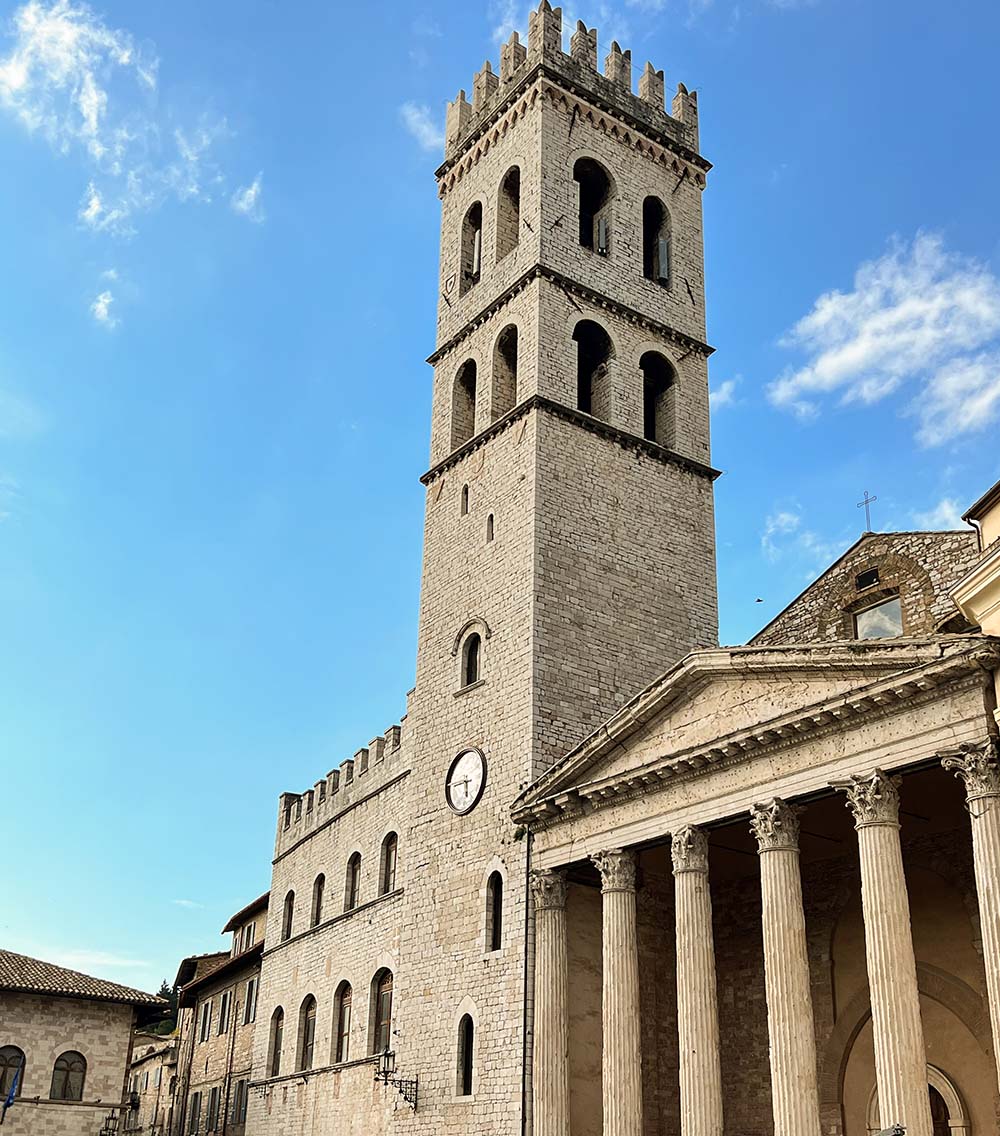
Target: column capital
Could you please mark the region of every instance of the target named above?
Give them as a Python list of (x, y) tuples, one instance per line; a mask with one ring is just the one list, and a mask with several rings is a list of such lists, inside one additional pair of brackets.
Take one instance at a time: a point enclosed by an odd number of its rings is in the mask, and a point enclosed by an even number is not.
[(708, 838), (704, 830), (687, 824), (671, 833), (671, 852), (674, 875), (684, 872), (708, 873)]
[(870, 775), (864, 776), (855, 775), (845, 780), (831, 782), (831, 787), (844, 791), (848, 797), (847, 804), (854, 817), (856, 829), (872, 825), (889, 825), (898, 827), (899, 796), (898, 788), (901, 783), (900, 776), (891, 776), (876, 768)]
[(617, 891), (636, 891), (636, 857), (633, 851), (618, 849), (611, 849), (594, 854), (591, 859), (600, 872), (602, 885), (602, 893)]
[(773, 798), (770, 802), (752, 805), (750, 812), (750, 827), (758, 845), (758, 851), (762, 854), (769, 851), (782, 850), (798, 851), (799, 832), (798, 809), (790, 805), (780, 798)]
[(557, 870), (534, 869), (530, 872), (529, 883), (536, 910), (553, 909), (561, 909), (565, 907), (567, 891), (567, 881), (564, 873)]
[(989, 738), (984, 743), (964, 743), (955, 750), (941, 753), (943, 769), (952, 771), (964, 781), (968, 801), (1000, 796), (1000, 748), (995, 738)]

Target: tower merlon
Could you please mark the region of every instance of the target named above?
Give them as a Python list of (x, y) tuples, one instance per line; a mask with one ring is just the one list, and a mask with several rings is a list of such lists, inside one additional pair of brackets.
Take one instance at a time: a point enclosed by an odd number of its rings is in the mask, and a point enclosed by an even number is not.
[(598, 29), (578, 20), (567, 53), (562, 50), (562, 10), (543, 0), (537, 9), (530, 12), (527, 45), (523, 45), (517, 30), (501, 48), (499, 75), (488, 60), (474, 76), (470, 103), (463, 88), (447, 108), (445, 136), (445, 170), (469, 141), (487, 130), (494, 116), (503, 112), (510, 100), (540, 74), (566, 85), (568, 89), (596, 101), (597, 105), (633, 120), (634, 124), (660, 135), (666, 135), (692, 152), (698, 151), (697, 98), (681, 86), (669, 114), (664, 105), (664, 72), (647, 63), (639, 79), (637, 95), (632, 89), (632, 55), (616, 41), (612, 42), (602, 73), (598, 66)]

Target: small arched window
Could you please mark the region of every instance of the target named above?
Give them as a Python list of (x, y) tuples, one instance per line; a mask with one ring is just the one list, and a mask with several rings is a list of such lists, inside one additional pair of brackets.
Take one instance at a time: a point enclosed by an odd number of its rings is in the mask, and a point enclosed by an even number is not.
[(290, 938), (292, 933), (294, 910), (294, 891), (290, 890), (286, 895), (284, 900), (281, 930), (281, 941), (285, 941)]
[(577, 183), (579, 224), (579, 243), (585, 248), (606, 256), (610, 250), (610, 218), (612, 194), (612, 183), (607, 171), (597, 162), (590, 158), (579, 158), (574, 165), (573, 176)]
[(381, 1053), (391, 1048), (392, 1032), (392, 1010), (393, 976), (388, 969), (377, 972), (372, 983), (372, 1008), (371, 1053), (376, 1054)]
[(483, 210), (481, 202), (476, 202), (468, 210), (462, 223), (460, 295), (464, 293), (478, 282), (481, 274)]
[(461, 497), (460, 512), (463, 516), (468, 514), (469, 510), (469, 488), (468, 483), (462, 486)]
[(75, 1051), (66, 1051), (56, 1059), (53, 1070), (50, 1092), (50, 1100), (82, 1101), (87, 1065), (83, 1055)]
[(480, 680), (481, 636), (474, 632), (467, 637), (462, 650), (462, 687), (468, 687)]
[(359, 852), (354, 852), (348, 861), (345, 885), (345, 911), (352, 911), (358, 906), (360, 899), (361, 867), (361, 856)]
[(382, 842), (379, 881), (379, 895), (385, 895), (395, 890), (396, 884), (396, 874), (398, 847), (398, 838), (395, 832), (388, 833)]
[(653, 350), (642, 354), (639, 363), (643, 378), (643, 429), (644, 437), (670, 449), (675, 443), (675, 374), (670, 364), (664, 356)]
[(516, 248), (519, 242), (520, 216), (520, 169), (515, 166), (508, 171), (500, 185), (497, 214), (497, 260), (500, 260)]
[(516, 325), (510, 325), (502, 330), (496, 341), (493, 358), (493, 378), (492, 419), (496, 420), (508, 412), (516, 405), (517, 397), (518, 343), (518, 331)]
[(282, 1007), (277, 1007), (272, 1014), (270, 1029), (268, 1068), (270, 1077), (276, 1077), (280, 1075), (283, 1040), (284, 1016)]
[(642, 213), (643, 237), (643, 275), (648, 279), (669, 287), (671, 263), (670, 248), (671, 229), (669, 212), (658, 197), (649, 196), (644, 199)]
[(452, 412), (452, 448), (455, 449), (471, 439), (475, 431), (476, 402), (477, 392), (477, 367), (474, 360), (468, 359), (457, 372), (453, 393)]
[(303, 1002), (300, 1009), (298, 1038), (297, 1069), (301, 1071), (310, 1070), (313, 1066), (315, 1042), (316, 1020), (317, 1007), (315, 998), (310, 994)]
[(494, 871), (489, 878), (487, 886), (486, 923), (486, 946), (488, 952), (500, 951), (502, 945), (503, 923), (503, 877), (499, 871)]
[(24, 1052), (17, 1046), (7, 1045), (0, 1048), (0, 1104), (8, 1097), (16, 1081), (16, 1096), (20, 1096), (23, 1088), (25, 1056)]
[(474, 1024), (471, 1015), (466, 1014), (460, 1019), (458, 1033), (457, 1074), (456, 1093), (460, 1096), (471, 1096), (473, 1092), (474, 1050)]
[(352, 996), (352, 988), (348, 982), (344, 981), (338, 987), (335, 997), (334, 1024), (334, 1062), (339, 1063), (349, 1061)]
[(579, 410), (607, 421), (611, 419), (611, 397), (610, 364), (614, 356), (613, 346), (607, 332), (596, 322), (584, 319), (577, 324), (572, 335), (577, 345), (577, 401)]
[(494, 514), (489, 514), (487, 518), (486, 529), (486, 542), (489, 543), (493, 541), (495, 532)]
[(311, 926), (315, 927), (322, 921), (325, 884), (325, 875), (321, 873), (316, 878), (314, 882), (312, 899), (311, 920)]

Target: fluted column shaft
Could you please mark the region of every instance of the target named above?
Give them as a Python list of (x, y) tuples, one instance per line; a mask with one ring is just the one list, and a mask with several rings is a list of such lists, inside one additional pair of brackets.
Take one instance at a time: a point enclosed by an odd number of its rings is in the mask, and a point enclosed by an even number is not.
[[(973, 852), (988, 999), (995, 1055), (1000, 1052), (1000, 755), (996, 741), (992, 739), (983, 744), (962, 746), (958, 754), (946, 756), (942, 762), (943, 766), (961, 776), (965, 784), (972, 831)], [(997, 1062), (998, 1084), (1000, 1084), (1000, 1062)]]
[(681, 1136), (723, 1136), (723, 1113), (716, 975), (711, 902), (708, 879), (708, 847), (705, 832), (690, 825), (672, 833), (671, 847), (675, 885), (676, 960), (681, 1122)]
[(763, 940), (774, 1129), (775, 1136), (819, 1136), (821, 1129), (819, 1105), (815, 1035), (798, 848), (798, 822), (794, 809), (777, 798), (768, 804), (752, 806), (751, 825), (760, 853)]
[(566, 916), (566, 881), (562, 873), (551, 871), (532, 871), (530, 882), (535, 908), (535, 952), (533, 1082), (533, 1129), (536, 1136), (570, 1136), (570, 1108), (568, 1054), (568, 1003), (569, 997)]
[(602, 1004), (603, 1032), (602, 1072), (603, 1111), (603, 1136), (642, 1136), (641, 1040), (634, 853), (613, 849), (592, 857), (601, 874), (603, 919), (603, 981)]
[(902, 862), (898, 816), (900, 778), (890, 778), (877, 769), (869, 778), (853, 778), (836, 786), (846, 791), (858, 834), (866, 956), (871, 1000), (880, 1121), (883, 1129), (895, 1124), (904, 1125), (908, 1136), (932, 1136), (926, 1061), (907, 892)]

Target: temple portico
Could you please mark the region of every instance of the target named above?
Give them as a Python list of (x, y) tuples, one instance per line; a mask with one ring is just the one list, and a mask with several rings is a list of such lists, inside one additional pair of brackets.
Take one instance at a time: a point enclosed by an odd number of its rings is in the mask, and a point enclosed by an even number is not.
[[(894, 697), (884, 691), (808, 704), (810, 724), (777, 725), (744, 708), (760, 739), (755, 746), (715, 738), (716, 753), (690, 736), (707, 725), (704, 675), (687, 701), (681, 675), (622, 711), (622, 731), (583, 743), (574, 771), (538, 784), (518, 805), (533, 832), (533, 869), (560, 885), (561, 917), (536, 923), (535, 999), (567, 1040), (569, 1077), (561, 1080), (540, 1065), (556, 1049), (543, 1043), (542, 1021), (536, 1018), (535, 1128), (565, 1136), (638, 1136), (642, 1133), (759, 1136), (862, 1136), (901, 1123), (909, 1136), (996, 1131), (998, 1107), (995, 1045), (1000, 814), (1000, 766), (982, 709), (983, 680), (952, 661), (945, 673), (922, 675), (938, 706), (950, 699), (952, 713), (927, 730), (921, 718), (920, 686)], [(552, 1007), (549, 959), (565, 959), (565, 1004)], [(716, 680), (716, 699), (729, 726), (740, 726)], [(667, 737), (693, 743), (673, 753), (671, 773), (662, 746)], [(548, 1128), (549, 1114), (570, 1120)], [(607, 753), (582, 756), (588, 745)]]

